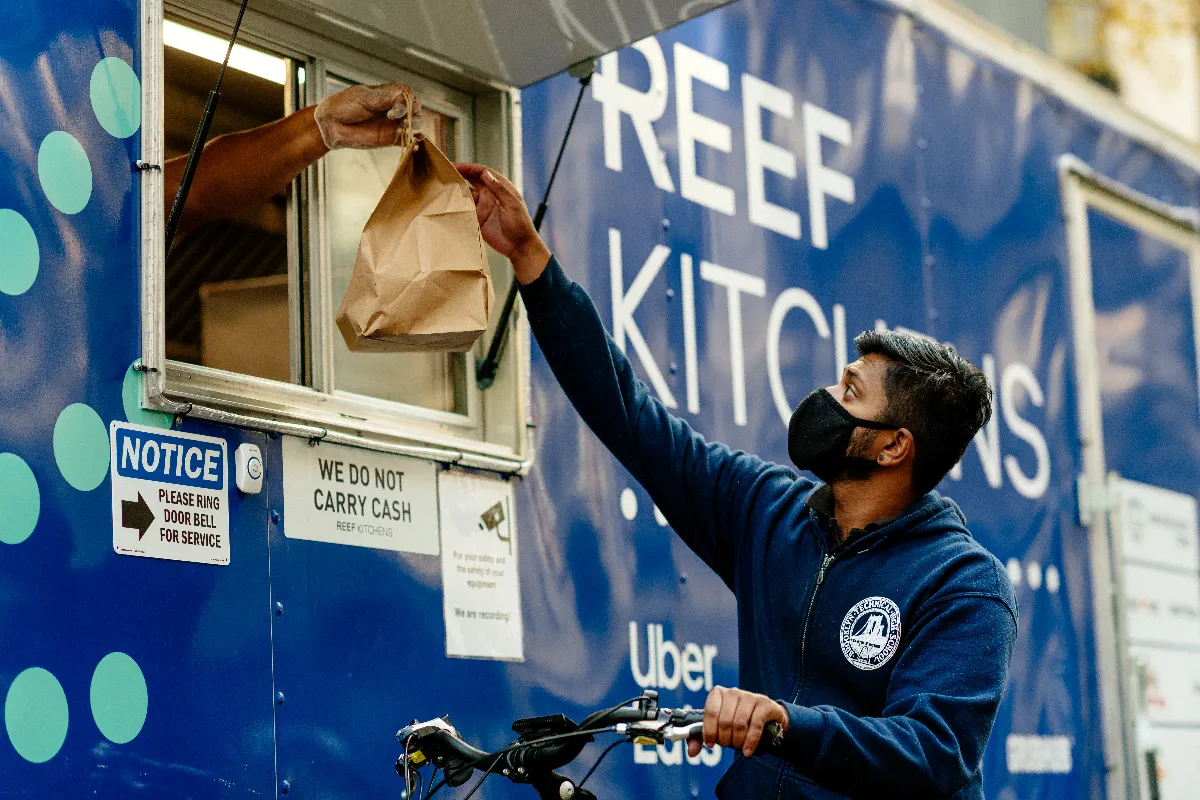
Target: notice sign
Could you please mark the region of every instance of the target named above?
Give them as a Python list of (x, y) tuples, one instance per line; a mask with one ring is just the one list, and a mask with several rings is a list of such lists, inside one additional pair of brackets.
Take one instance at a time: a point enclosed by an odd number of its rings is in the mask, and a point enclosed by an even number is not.
[(501, 480), (445, 471), (440, 478), (440, 506), (442, 541), (442, 567), (447, 656), (523, 661), (523, 639), (512, 484)]
[(114, 421), (110, 427), (113, 539), (114, 550), (120, 554), (226, 566), (230, 563), (227, 444), (223, 439), (174, 431), (167, 431)]
[(430, 461), (325, 443), (310, 444), (308, 440), (285, 436), (282, 443), (284, 499), (284, 534), (289, 538), (433, 555), (439, 552), (436, 465)]

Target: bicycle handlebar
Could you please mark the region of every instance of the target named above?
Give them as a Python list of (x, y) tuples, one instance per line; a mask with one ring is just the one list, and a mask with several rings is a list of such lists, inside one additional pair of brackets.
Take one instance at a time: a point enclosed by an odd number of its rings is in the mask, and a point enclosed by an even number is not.
[[(636, 744), (652, 745), (703, 738), (703, 710), (659, 708), (656, 691), (648, 690), (627, 704), (594, 713), (578, 725), (561, 714), (519, 720), (512, 726), (520, 738), (495, 752), (485, 752), (466, 743), (447, 718), (412, 723), (399, 731), (396, 736), (406, 750), (395, 766), (402, 776), (431, 763), (445, 772), (444, 784), (453, 787), (462, 786), (478, 768), (486, 775), (499, 773), (513, 782), (530, 784), (544, 800), (596, 800), (592, 794), (554, 771), (574, 760), (596, 734), (615, 733)], [(781, 740), (781, 725), (771, 721), (764, 729), (760, 751), (778, 746)]]

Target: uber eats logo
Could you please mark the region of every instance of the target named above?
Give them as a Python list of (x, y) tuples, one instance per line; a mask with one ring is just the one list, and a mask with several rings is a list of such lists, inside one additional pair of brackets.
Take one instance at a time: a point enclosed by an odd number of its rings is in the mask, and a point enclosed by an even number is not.
[[(632, 620), (629, 624), (630, 664), (635, 682), (643, 689), (653, 688), (672, 691), (682, 687), (691, 692), (702, 693), (686, 707), (701, 708), (713, 686), (713, 662), (719, 651), (715, 645), (689, 642), (680, 645), (664, 637), (663, 624), (648, 623), (642, 628), (638, 622)], [(696, 759), (686, 755), (686, 746), (679, 741), (653, 747), (634, 745), (634, 763), (647, 764), (681, 765), (685, 759), (691, 764), (717, 765), (721, 759), (721, 747), (716, 745), (712, 750), (703, 749)], [(663, 698), (662, 705), (671, 706), (673, 701)]]

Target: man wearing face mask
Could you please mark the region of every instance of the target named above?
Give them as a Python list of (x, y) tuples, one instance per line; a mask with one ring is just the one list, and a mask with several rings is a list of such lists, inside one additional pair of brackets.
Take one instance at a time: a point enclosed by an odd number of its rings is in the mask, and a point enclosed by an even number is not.
[[(863, 333), (854, 341), (862, 358), (847, 367), (838, 384), (812, 392), (794, 412), (788, 430), (789, 455), (795, 464), (824, 482), (815, 482), (745, 453), (706, 441), (655, 399), (610, 338), (585, 291), (569, 279), (537, 235), (519, 193), (507, 180), (478, 165), (460, 164), (459, 171), (471, 182), (483, 235), (488, 244), (511, 260), (534, 334), (561, 386), (587, 424), (648, 492), (678, 534), (727, 584), (737, 597), (740, 688), (713, 688), (705, 705), (704, 740), (740, 751), (716, 790), (720, 798), (983, 798), (981, 759), (999, 707), (1017, 628), (1015, 597), (1004, 567), (970, 536), (958, 506), (934, 490), (992, 414), (992, 389), (982, 373), (948, 347), (891, 331)], [(760, 754), (765, 725), (778, 721), (783, 734)]]

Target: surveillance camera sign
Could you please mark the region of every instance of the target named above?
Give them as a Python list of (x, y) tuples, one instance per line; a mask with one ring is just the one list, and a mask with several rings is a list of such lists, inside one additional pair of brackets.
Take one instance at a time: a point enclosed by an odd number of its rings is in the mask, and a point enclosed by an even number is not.
[(440, 514), (442, 537), (442, 568), (447, 655), (451, 657), (523, 660), (523, 638), (513, 505), (513, 491), (511, 482), (455, 472), (444, 472), (439, 479)]
[(217, 565), (230, 564), (227, 443), (219, 438), (152, 428), (114, 421), (110, 428), (113, 540), (114, 551), (120, 554)]

